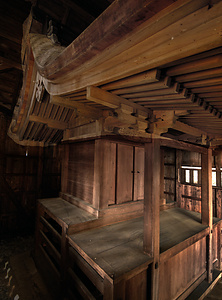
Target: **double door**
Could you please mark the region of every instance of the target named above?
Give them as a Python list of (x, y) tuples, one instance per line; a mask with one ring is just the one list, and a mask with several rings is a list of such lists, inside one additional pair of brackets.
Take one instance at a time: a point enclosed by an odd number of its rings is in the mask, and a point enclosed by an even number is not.
[(144, 199), (144, 148), (142, 147), (123, 144), (117, 144), (116, 155), (116, 191), (115, 200), (116, 204), (119, 204), (131, 201), (135, 201)]

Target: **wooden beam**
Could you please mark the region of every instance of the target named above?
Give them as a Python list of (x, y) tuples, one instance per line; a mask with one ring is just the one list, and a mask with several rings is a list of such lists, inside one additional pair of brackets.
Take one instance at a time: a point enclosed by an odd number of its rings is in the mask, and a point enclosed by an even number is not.
[(50, 103), (57, 105), (58, 105), (72, 109), (77, 110), (77, 113), (85, 117), (88, 117), (94, 119), (99, 119), (103, 114), (102, 110), (95, 108), (86, 104), (81, 103), (76, 101), (73, 101), (66, 97), (52, 96), (51, 94), (50, 99)]
[(192, 62), (181, 64), (177, 66), (170, 68), (167, 71), (167, 75), (170, 76), (175, 76), (190, 73), (207, 70), (210, 69), (220, 67), (222, 66), (222, 54), (219, 54), (214, 56), (205, 58)]
[(153, 257), (152, 269), (151, 278), (151, 299), (158, 299), (159, 281), (159, 270), (160, 248), (160, 178), (161, 174), (160, 165), (161, 158), (160, 147), (160, 139), (153, 139), (151, 143), (145, 143), (145, 164), (144, 187), (144, 251), (152, 257)]
[(181, 85), (179, 83), (175, 83), (171, 88), (158, 90), (145, 91), (132, 93), (127, 94), (123, 94), (122, 97), (127, 98), (134, 98), (134, 99), (142, 97), (155, 96), (166, 95), (175, 94), (179, 94)]
[(175, 121), (175, 122), (171, 128), (178, 130), (185, 133), (193, 136), (198, 136), (196, 137), (208, 134), (206, 132), (194, 127), (188, 125), (184, 123), (179, 121)]
[(109, 90), (120, 89), (138, 85), (154, 83), (159, 81), (160, 80), (161, 72), (160, 70), (156, 69), (138, 74), (122, 79), (106, 84), (101, 87), (102, 89)]
[(129, 101), (128, 100), (106, 91), (94, 86), (90, 86), (88, 87), (87, 88), (87, 96), (86, 96), (88, 100), (93, 101), (102, 105), (110, 107), (115, 109), (119, 107), (121, 105), (119, 104), (124, 104), (133, 108), (136, 110), (144, 111), (145, 112), (149, 113), (149, 110), (135, 103), (133, 103)]
[(212, 78), (218, 76), (222, 76), (222, 67), (217, 67), (219, 68), (215, 68), (202, 71), (191, 73), (186, 74), (177, 76), (175, 78), (176, 81), (181, 83), (183, 82), (187, 82), (196, 81)]
[(214, 86), (220, 84), (222, 84), (222, 77), (214, 77), (216, 78), (205, 79), (203, 80), (191, 81), (183, 84), (184, 87), (189, 88), (196, 88), (205, 87)]
[(171, 77), (167, 76), (166, 76), (164, 80), (150, 84), (142, 84), (135, 86), (125, 88), (117, 89), (113, 90), (112, 93), (120, 95), (122, 94), (131, 93), (141, 92), (148, 91), (159, 90), (163, 89), (167, 89), (170, 87), (171, 83)]
[(190, 151), (200, 153), (206, 154), (207, 153), (207, 149), (204, 147), (199, 146), (195, 145), (180, 141), (178, 141), (170, 139), (164, 138), (165, 139), (161, 139), (160, 142), (161, 146), (173, 148), (178, 149)]
[(62, 130), (65, 130), (68, 126), (69, 125), (65, 122), (57, 121), (58, 120), (47, 119), (43, 117), (34, 115), (30, 115), (29, 117), (29, 121), (32, 122), (38, 123), (45, 124), (50, 128)]
[[(181, 1), (177, 1), (168, 8), (156, 14), (146, 22), (136, 28), (128, 34), (127, 39), (123, 39), (117, 43), (103, 50), (97, 47), (96, 51), (97, 55), (93, 51), (93, 56), (89, 53), (78, 49), (77, 40), (66, 49), (62, 54), (49, 65), (45, 68), (44, 73), (48, 81), (45, 81), (46, 87), (51, 94), (62, 94), (73, 90), (78, 90), (88, 85), (100, 85), (145, 71), (173, 61), (179, 59), (212, 49), (221, 45), (219, 36), (220, 26), (220, 3), (215, 4), (209, 11), (208, 6), (192, 15), (198, 8), (208, 5), (208, 1)], [(90, 45), (90, 52), (93, 48), (90, 42), (92, 36), (86, 39), (82, 35), (78, 40), (79, 41), (87, 40), (88, 44), (83, 49), (89, 49), (88, 45)], [(57, 81), (62, 74), (64, 83), (54, 85), (52, 79)], [(65, 77), (74, 78), (77, 80), (66, 80)], [(88, 31), (92, 34), (92, 27), (88, 27)], [(70, 64), (66, 64), (68, 56)], [(175, 33), (172, 40), (171, 32)], [(180, 20), (184, 17), (182, 26)], [(156, 8), (158, 8), (157, 2), (155, 0)], [(86, 57), (80, 57), (80, 53)], [(72, 77), (69, 73), (74, 72)], [(122, 10), (126, 7), (123, 4)], [(75, 53), (75, 60), (72, 59)], [(111, 5), (112, 9), (116, 6)], [(104, 39), (102, 44), (105, 45)], [(119, 1), (115, 2), (119, 4)], [(115, 31), (113, 26), (113, 32)]]

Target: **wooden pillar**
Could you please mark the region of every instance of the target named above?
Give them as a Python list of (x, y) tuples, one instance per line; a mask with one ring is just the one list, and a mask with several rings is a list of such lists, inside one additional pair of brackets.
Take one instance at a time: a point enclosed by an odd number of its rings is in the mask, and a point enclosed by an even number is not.
[(212, 230), (213, 220), (212, 199), (212, 150), (208, 149), (206, 154), (202, 154), (201, 159), (202, 168), (201, 181), (201, 200), (202, 198), (201, 207), (201, 212), (202, 224), (209, 226), (210, 230), (209, 236), (207, 238), (207, 274), (208, 282), (212, 281), (213, 260), (212, 253)]
[(125, 290), (126, 286), (126, 282), (124, 278), (122, 280), (115, 282), (115, 280), (110, 280), (107, 275), (104, 278), (104, 292), (103, 299), (106, 300), (124, 299), (126, 299)]
[(39, 147), (38, 164), (38, 171), (37, 186), (38, 194), (38, 198), (41, 198), (42, 192), (42, 185), (43, 171), (43, 167), (44, 151), (44, 147)]
[(160, 139), (153, 139), (151, 143), (145, 143), (145, 164), (144, 187), (144, 252), (148, 254), (153, 257), (152, 271), (151, 280), (151, 300), (158, 299), (159, 281), (159, 251), (160, 222), (160, 210), (159, 206), (160, 200), (160, 176), (161, 172), (160, 167), (161, 156), (160, 145)]
[(182, 151), (177, 149), (175, 151), (176, 159), (175, 174), (176, 172), (175, 181), (175, 190), (176, 188), (175, 195), (176, 196), (175, 201), (177, 202), (177, 206), (180, 207), (181, 207), (182, 193), (181, 180), (181, 176), (180, 172), (182, 163)]
[(160, 161), (161, 168), (159, 169), (161, 169), (160, 180), (160, 205), (162, 205), (166, 204), (166, 201), (164, 193), (164, 149), (161, 149), (160, 156), (161, 156)]
[(67, 193), (68, 185), (68, 173), (69, 157), (69, 144), (65, 144), (63, 150), (62, 168), (61, 171), (61, 192), (63, 193)]

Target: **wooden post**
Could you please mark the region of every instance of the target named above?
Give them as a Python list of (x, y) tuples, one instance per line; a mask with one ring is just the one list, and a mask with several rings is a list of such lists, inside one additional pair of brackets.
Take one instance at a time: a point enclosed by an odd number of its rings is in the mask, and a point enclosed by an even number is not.
[(125, 294), (125, 283), (126, 283), (124, 279), (121, 280), (116, 283), (115, 284), (115, 280), (114, 280), (111, 282), (109, 278), (106, 275), (104, 278), (104, 292), (103, 299), (106, 300), (123, 299), (125, 299), (126, 295)]
[(44, 147), (39, 147), (38, 164), (38, 171), (37, 186), (38, 194), (38, 198), (41, 198), (42, 194), (42, 185), (43, 169), (43, 165), (44, 151)]
[(61, 192), (63, 193), (67, 193), (68, 181), (68, 173), (69, 157), (69, 144), (65, 144), (63, 150), (63, 158), (62, 162), (61, 179)]
[(182, 151), (177, 149), (176, 150), (176, 164), (175, 169), (176, 167), (175, 174), (176, 172), (175, 181), (175, 187), (176, 191), (175, 192), (176, 199), (174, 200), (177, 202), (177, 206), (180, 207), (181, 207), (182, 188), (181, 187), (181, 177), (180, 170), (182, 163)]
[(160, 209), (159, 207), (160, 199), (160, 176), (161, 172), (160, 167), (161, 156), (160, 145), (160, 139), (153, 139), (151, 143), (145, 143), (145, 165), (144, 188), (144, 252), (148, 254), (153, 257), (152, 271), (151, 280), (151, 300), (158, 299), (159, 281), (159, 256), (160, 248), (159, 244), (160, 226), (160, 217), (159, 213)]
[(161, 149), (161, 162), (160, 160), (161, 167), (160, 182), (160, 205), (162, 205), (166, 204), (166, 200), (164, 196), (164, 149)]
[(212, 281), (213, 262), (212, 251), (212, 230), (213, 224), (212, 197), (212, 150), (208, 149), (206, 154), (202, 154), (201, 159), (202, 168), (201, 181), (201, 196), (202, 200), (201, 205), (201, 210), (202, 224), (209, 226), (210, 230), (210, 233), (206, 240), (207, 242), (207, 274), (208, 282)]

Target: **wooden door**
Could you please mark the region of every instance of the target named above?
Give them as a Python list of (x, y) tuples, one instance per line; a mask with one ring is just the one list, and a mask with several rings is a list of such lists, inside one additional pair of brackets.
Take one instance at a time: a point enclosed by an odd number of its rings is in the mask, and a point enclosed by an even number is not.
[(118, 144), (117, 147), (117, 169), (116, 196), (116, 203), (118, 204), (130, 201), (132, 201), (133, 197), (133, 146), (130, 146), (122, 144)]
[(140, 147), (135, 147), (134, 158), (134, 184), (133, 201), (145, 199), (144, 198), (144, 148)]

